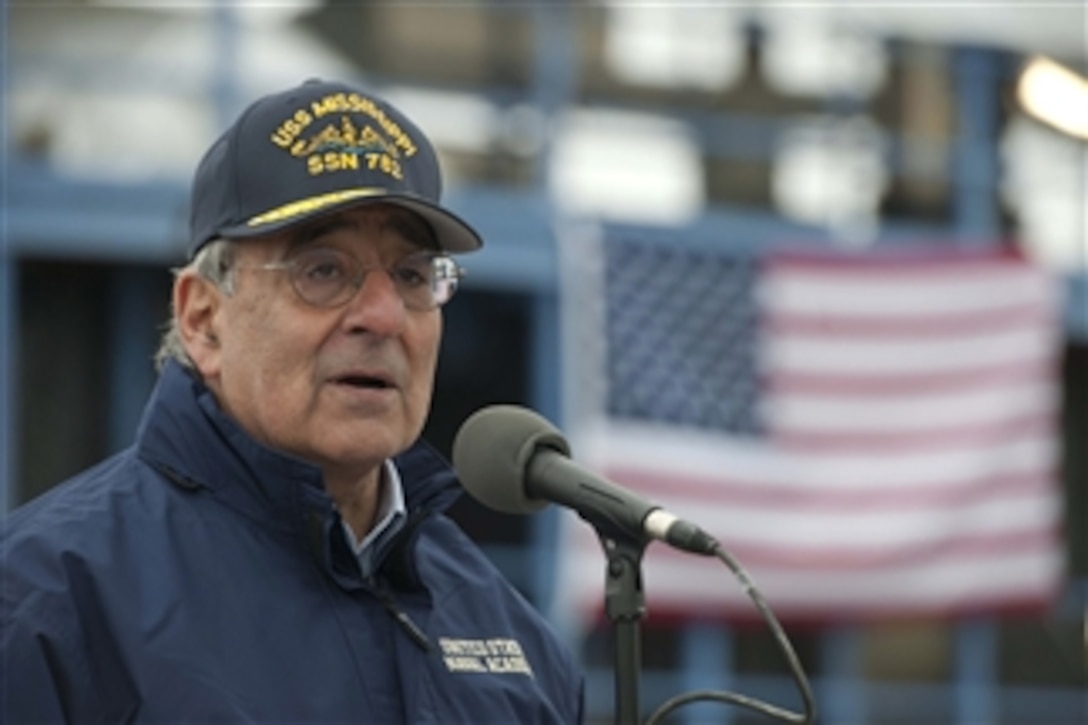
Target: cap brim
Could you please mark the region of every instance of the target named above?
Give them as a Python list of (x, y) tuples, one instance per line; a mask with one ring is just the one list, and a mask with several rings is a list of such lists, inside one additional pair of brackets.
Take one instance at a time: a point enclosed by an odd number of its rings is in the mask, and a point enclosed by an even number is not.
[(399, 206), (415, 213), (429, 223), (435, 234), (439, 247), (444, 251), (455, 253), (472, 252), (483, 246), (482, 238), (469, 224), (453, 213), (428, 201), (409, 195), (360, 189), (355, 195), (349, 192), (326, 196), (327, 204), (320, 198), (301, 201), (293, 207), (299, 210), (295, 214), (288, 210), (256, 217), (245, 224), (239, 225), (221, 230), (219, 236), (230, 239), (249, 238), (283, 230), (317, 218), (350, 208), (369, 204), (380, 203)]

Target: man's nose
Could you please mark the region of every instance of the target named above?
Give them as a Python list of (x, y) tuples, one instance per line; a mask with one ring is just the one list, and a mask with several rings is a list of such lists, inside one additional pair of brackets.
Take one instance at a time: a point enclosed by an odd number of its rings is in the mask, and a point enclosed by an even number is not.
[(345, 321), (352, 329), (362, 329), (382, 335), (391, 336), (399, 333), (403, 328), (406, 318), (406, 306), (389, 271), (381, 267), (376, 267), (366, 272), (357, 291), (348, 304)]

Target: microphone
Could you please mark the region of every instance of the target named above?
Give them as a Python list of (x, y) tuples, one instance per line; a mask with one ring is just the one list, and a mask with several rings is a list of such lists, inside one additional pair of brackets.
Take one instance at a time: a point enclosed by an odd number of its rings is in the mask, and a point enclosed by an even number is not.
[(718, 549), (717, 541), (697, 526), (681, 519), (633, 492), (594, 474), (571, 460), (569, 446), (563, 435), (547, 420), (529, 409), (508, 405), (496, 405), (479, 410), (467, 419), (456, 435), (453, 446), (453, 462), (464, 487), (481, 503), (500, 512), (516, 514), (532, 513), (552, 502), (571, 508), (604, 535), (634, 537), (643, 542), (654, 539), (685, 551), (710, 556)]

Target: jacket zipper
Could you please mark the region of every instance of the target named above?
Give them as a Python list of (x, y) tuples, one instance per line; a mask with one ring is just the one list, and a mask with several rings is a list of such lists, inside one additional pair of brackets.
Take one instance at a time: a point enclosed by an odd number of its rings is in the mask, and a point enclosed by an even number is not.
[(435, 651), (434, 645), (424, 632), (420, 629), (403, 609), (399, 605), (391, 594), (383, 587), (371, 580), (368, 584), (390, 614), (399, 624), (412, 641), (425, 652), (429, 653)]

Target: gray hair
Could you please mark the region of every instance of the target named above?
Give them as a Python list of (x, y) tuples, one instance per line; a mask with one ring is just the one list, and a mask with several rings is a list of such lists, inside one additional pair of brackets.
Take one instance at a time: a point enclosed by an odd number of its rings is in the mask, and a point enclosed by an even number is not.
[[(173, 270), (175, 279), (184, 272), (192, 271), (210, 282), (225, 294), (231, 296), (234, 292), (235, 278), (233, 265), (235, 249), (233, 243), (223, 238), (216, 238), (202, 247), (193, 260), (184, 266)], [(188, 369), (196, 369), (182, 342), (177, 322), (177, 310), (172, 307), (170, 319), (164, 327), (164, 332), (154, 358), (155, 367), (160, 373), (168, 360), (173, 359)]]

